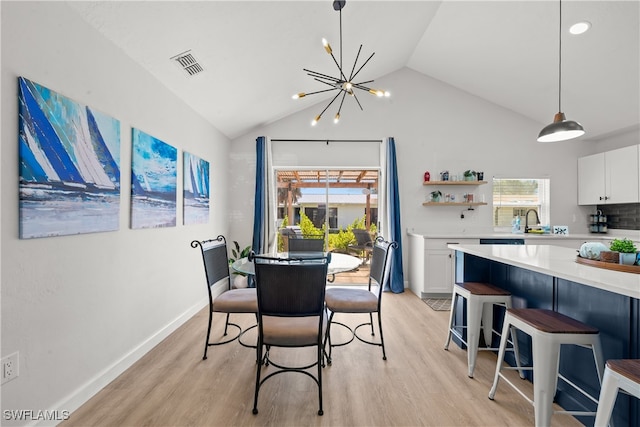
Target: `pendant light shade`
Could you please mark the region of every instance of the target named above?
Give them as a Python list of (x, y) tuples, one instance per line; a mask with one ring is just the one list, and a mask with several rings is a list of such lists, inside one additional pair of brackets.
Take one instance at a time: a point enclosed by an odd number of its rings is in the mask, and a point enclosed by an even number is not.
[(582, 126), (577, 122), (569, 120), (566, 120), (564, 113), (560, 112), (555, 115), (553, 123), (550, 124), (543, 128), (540, 132), (537, 139), (538, 142), (555, 142), (567, 140), (582, 136), (585, 132)]
[(566, 119), (565, 115), (562, 111), (561, 106), (562, 58), (562, 1), (559, 1), (559, 67), (558, 113), (555, 114), (553, 122), (542, 129), (539, 134), (537, 140), (539, 142), (554, 142), (563, 141), (579, 137), (586, 133), (584, 129), (578, 122)]

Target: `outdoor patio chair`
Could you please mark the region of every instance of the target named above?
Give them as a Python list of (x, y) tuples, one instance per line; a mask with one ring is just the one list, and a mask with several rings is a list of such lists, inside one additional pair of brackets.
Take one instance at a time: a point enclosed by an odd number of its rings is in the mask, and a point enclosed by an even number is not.
[(356, 239), (356, 243), (348, 246), (348, 250), (353, 253), (355, 253), (363, 258), (363, 263), (366, 263), (369, 259), (371, 255), (373, 249), (374, 243), (370, 233), (366, 230), (362, 229), (351, 229)]

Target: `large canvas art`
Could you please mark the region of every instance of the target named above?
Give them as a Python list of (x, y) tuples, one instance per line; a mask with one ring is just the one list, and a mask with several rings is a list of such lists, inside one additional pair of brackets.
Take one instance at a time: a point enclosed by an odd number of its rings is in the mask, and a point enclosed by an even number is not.
[(183, 209), (183, 221), (185, 225), (196, 224), (204, 224), (208, 223), (209, 217), (209, 162), (189, 153), (185, 152), (183, 160), (183, 180), (184, 184), (183, 195), (184, 200)]
[(135, 229), (144, 228), (171, 227), (176, 225), (177, 179), (177, 149), (154, 137), (134, 128), (132, 132), (132, 179), (131, 222), (131, 227)]
[(24, 239), (118, 230), (119, 226), (120, 192), (120, 122), (115, 119), (61, 95), (26, 78), (19, 77), (19, 153), (20, 167), (19, 186), (20, 238)]

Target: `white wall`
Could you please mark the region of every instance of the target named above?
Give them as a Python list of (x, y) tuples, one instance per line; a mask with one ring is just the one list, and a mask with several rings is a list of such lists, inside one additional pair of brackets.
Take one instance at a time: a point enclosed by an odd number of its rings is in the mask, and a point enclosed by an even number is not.
[[(229, 140), (83, 21), (63, 2), (0, 2), (2, 30), (0, 186), (1, 190), (1, 356), (20, 351), (20, 376), (2, 386), (2, 409), (73, 410), (164, 337), (207, 303), (201, 254), (189, 246), (190, 240), (208, 238), (228, 233), (227, 200), (227, 166)], [(18, 240), (18, 193), (17, 76), (23, 76), (84, 104), (88, 105), (121, 120), (121, 199), (120, 230), (114, 232), (25, 240)], [(131, 126), (145, 131), (179, 149), (178, 190), (182, 188), (182, 152), (187, 151), (211, 162), (211, 221), (206, 225), (182, 226), (182, 199), (178, 196), (178, 225), (172, 228), (137, 230), (129, 229), (131, 140)], [(14, 424), (3, 419), (2, 425)]]
[[(431, 188), (422, 185), (424, 171), (429, 170), (433, 178), (444, 169), (461, 172), (469, 168), (484, 172), (485, 180), (491, 181), (491, 177), (547, 177), (551, 179), (551, 224), (569, 226), (570, 232), (585, 234), (587, 213), (577, 205), (577, 157), (585, 152), (584, 141), (576, 140), (553, 144), (541, 144), (536, 141), (537, 134), (546, 124), (536, 122), (407, 68), (404, 68), (376, 81), (375, 86), (391, 91), (391, 98), (379, 99), (364, 94), (360, 97), (364, 110), (343, 111), (339, 125), (334, 125), (331, 119), (335, 113), (332, 106), (316, 127), (309, 126), (311, 119), (323, 109), (327, 102), (320, 103), (304, 111), (255, 130), (248, 135), (235, 139), (232, 144), (230, 185), (237, 197), (230, 201), (230, 208), (239, 220), (230, 225), (232, 234), (250, 233), (253, 211), (253, 191), (255, 171), (255, 137), (263, 134), (272, 138), (373, 139), (394, 136), (396, 141), (401, 208), (401, 222), (403, 229), (453, 231), (491, 228), (491, 206), (478, 207), (473, 211), (465, 211), (465, 219), (460, 219), (461, 208), (455, 207), (423, 207), (422, 203)], [(475, 188), (477, 194), (485, 193), (485, 200), (490, 200), (491, 185)], [(314, 97), (309, 97), (294, 102), (306, 102)], [(301, 144), (301, 150), (310, 150), (309, 146)]]

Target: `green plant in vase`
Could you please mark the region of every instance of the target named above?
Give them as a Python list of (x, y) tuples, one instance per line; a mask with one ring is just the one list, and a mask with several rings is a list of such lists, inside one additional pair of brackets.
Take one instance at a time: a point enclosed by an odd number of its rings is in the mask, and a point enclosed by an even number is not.
[[(229, 258), (229, 266), (239, 259), (246, 258), (250, 253), (252, 248), (249, 245), (241, 250), (239, 243), (235, 240), (232, 247), (231, 252), (232, 257)], [(246, 288), (248, 285), (248, 280), (246, 274), (234, 271), (233, 273), (235, 276), (233, 280), (233, 286), (236, 288)]]
[(636, 255), (637, 249), (633, 241), (627, 238), (619, 239), (615, 238), (610, 245), (610, 251), (620, 252), (619, 259), (619, 263), (626, 265), (633, 265), (636, 261)]
[(475, 180), (476, 174), (476, 172), (472, 170), (466, 170), (463, 175), (464, 175), (464, 180), (467, 181), (471, 181)]
[(442, 197), (442, 192), (438, 190), (435, 190), (430, 193), (432, 202), (439, 202), (441, 197)]

